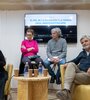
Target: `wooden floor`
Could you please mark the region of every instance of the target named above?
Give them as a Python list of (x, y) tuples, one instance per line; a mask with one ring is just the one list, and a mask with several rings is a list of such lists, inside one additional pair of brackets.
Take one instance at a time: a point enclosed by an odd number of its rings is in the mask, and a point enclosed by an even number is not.
[[(61, 100), (56, 97), (56, 92), (60, 90), (61, 88), (61, 84), (57, 85), (56, 82), (56, 80), (54, 83), (50, 83), (48, 80), (48, 100)], [(12, 88), (10, 92), (10, 95), (8, 96), (8, 100), (17, 100), (17, 88)]]
[[(61, 100), (56, 97), (56, 92), (61, 89), (61, 85), (57, 85), (56, 83), (51, 84), (53, 83), (49, 83), (48, 88), (48, 100)], [(8, 96), (8, 100), (17, 100), (17, 89), (16, 88), (12, 88), (10, 92), (10, 95)]]
[[(48, 91), (48, 100), (60, 100), (58, 99), (57, 99), (56, 95), (56, 91), (58, 90), (50, 89)], [(10, 95), (8, 96), (8, 100), (17, 100), (17, 89), (11, 89)]]

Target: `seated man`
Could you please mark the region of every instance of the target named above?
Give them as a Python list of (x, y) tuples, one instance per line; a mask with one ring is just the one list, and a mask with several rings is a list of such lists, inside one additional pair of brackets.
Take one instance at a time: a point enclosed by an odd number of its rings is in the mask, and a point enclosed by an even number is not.
[(32, 64), (31, 61), (34, 60), (37, 64), (38, 66), (39, 62), (42, 62), (43, 65), (43, 61), (40, 57), (40, 56), (37, 55), (38, 51), (38, 46), (37, 41), (33, 40), (34, 34), (34, 30), (30, 29), (27, 29), (26, 34), (26, 38), (28, 39), (23, 40), (21, 44), (22, 60), (22, 61), (25, 65), (27, 61), (28, 63), (30, 68), (32, 68)]
[[(67, 46), (66, 40), (62, 38), (61, 37), (61, 29), (56, 27), (56, 28), (51, 29), (51, 33), (52, 39), (50, 40), (49, 41), (47, 45), (47, 57), (48, 57), (44, 62), (45, 67), (48, 69), (49, 73), (51, 76), (51, 78), (50, 83), (54, 83), (54, 82), (56, 78), (56, 84), (60, 84), (61, 83), (60, 80), (60, 64), (64, 64), (66, 60)], [(52, 64), (57, 65), (58, 65), (57, 71), (55, 76), (55, 74), (53, 70), (50, 65)], [(56, 67), (55, 65), (54, 67)]]
[(6, 64), (6, 62), (3, 54), (0, 49), (0, 100), (4, 100), (4, 90), (6, 81), (8, 78), (8, 74), (5, 70), (4, 67)]
[(80, 40), (80, 41), (82, 45), (83, 49), (76, 58), (70, 61), (69, 63), (65, 64), (66, 69), (65, 72), (64, 87), (65, 88), (61, 91), (58, 91), (56, 94), (59, 99), (62, 100), (71, 100), (70, 91), (72, 84), (72, 83), (79, 84), (90, 84), (90, 36), (85, 36), (87, 35), (83, 36)]

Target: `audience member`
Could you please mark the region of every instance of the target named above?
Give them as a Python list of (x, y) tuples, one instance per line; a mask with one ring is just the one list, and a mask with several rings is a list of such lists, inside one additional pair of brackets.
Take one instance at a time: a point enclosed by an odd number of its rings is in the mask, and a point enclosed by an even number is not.
[(33, 39), (34, 35), (34, 30), (32, 29), (27, 29), (26, 34), (26, 38), (28, 38), (23, 41), (22, 42), (21, 46), (21, 50), (23, 57), (22, 56), (22, 61), (25, 65), (26, 62), (28, 62), (31, 69), (32, 67), (31, 61), (33, 61), (34, 60), (37, 64), (38, 65), (40, 61), (43, 65), (43, 61), (40, 57), (40, 56), (37, 55), (38, 51), (38, 43)]
[[(61, 29), (57, 27), (52, 29), (51, 28), (51, 33), (52, 39), (50, 40), (49, 41), (47, 45), (47, 57), (48, 57), (44, 62), (45, 67), (48, 69), (49, 73), (51, 76), (51, 78), (50, 83), (54, 83), (54, 82), (56, 78), (56, 84), (60, 84), (61, 83), (60, 78), (60, 64), (64, 64), (66, 60), (67, 46), (66, 40), (62, 38), (61, 37), (62, 33), (61, 35)], [(57, 66), (56, 65), (58, 65), (57, 68), (58, 66), (57, 71), (55, 75), (53, 68)], [(52, 67), (49, 65), (54, 64), (55, 66)]]
[(60, 91), (59, 91), (56, 93), (57, 97), (61, 100), (71, 100), (70, 90), (72, 86), (72, 83), (79, 84), (90, 84), (90, 36), (87, 35), (83, 36), (80, 40), (80, 41), (82, 45), (83, 49), (76, 58), (72, 60), (64, 65), (66, 67), (65, 74), (64, 85), (64, 89)]
[(7, 71), (5, 71), (4, 67), (6, 64), (6, 62), (3, 54), (1, 50), (0, 51), (0, 100), (4, 100), (4, 91), (6, 80), (8, 79), (8, 75)]

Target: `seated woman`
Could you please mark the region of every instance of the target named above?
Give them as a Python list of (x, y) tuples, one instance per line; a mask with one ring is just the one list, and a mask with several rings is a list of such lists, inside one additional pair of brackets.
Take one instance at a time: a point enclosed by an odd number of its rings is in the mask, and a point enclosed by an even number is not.
[(43, 60), (40, 58), (41, 57), (37, 55), (38, 51), (39, 51), (37, 41), (33, 40), (34, 34), (34, 30), (32, 29), (27, 29), (26, 34), (26, 38), (28, 39), (23, 40), (21, 44), (22, 60), (22, 61), (25, 65), (26, 62), (28, 62), (30, 70), (32, 68), (32, 64), (31, 61), (35, 61), (38, 67), (38, 65), (40, 61), (43, 65)]

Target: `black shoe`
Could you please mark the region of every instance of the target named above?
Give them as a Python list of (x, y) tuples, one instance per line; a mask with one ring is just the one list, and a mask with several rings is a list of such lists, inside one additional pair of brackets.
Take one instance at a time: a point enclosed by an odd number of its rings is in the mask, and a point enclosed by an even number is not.
[(56, 78), (56, 84), (61, 84), (61, 82), (60, 78)]
[(54, 83), (55, 82), (55, 78), (53, 77), (51, 77), (50, 83)]
[(56, 74), (54, 77), (55, 81), (56, 79)]

